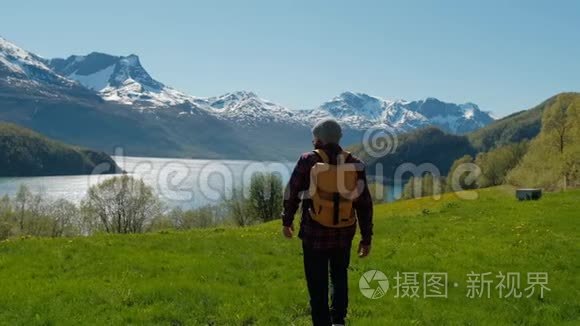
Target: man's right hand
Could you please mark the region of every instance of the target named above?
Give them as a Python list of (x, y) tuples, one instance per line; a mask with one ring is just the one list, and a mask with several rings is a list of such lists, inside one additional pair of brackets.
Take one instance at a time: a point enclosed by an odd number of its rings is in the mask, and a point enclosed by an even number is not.
[(291, 239), (293, 237), (293, 233), (294, 229), (293, 226), (283, 226), (282, 231), (283, 234), (286, 238)]
[(361, 243), (359, 245), (358, 252), (358, 256), (361, 258), (367, 257), (370, 253), (371, 247), (370, 245), (365, 245)]

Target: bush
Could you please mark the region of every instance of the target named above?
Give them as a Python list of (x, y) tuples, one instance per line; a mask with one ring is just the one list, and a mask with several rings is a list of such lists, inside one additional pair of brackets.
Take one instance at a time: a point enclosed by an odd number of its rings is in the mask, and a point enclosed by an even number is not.
[(411, 177), (405, 185), (403, 189), (402, 195), (402, 199), (411, 199), (415, 198), (433, 196), (437, 196), (441, 195), (444, 191), (445, 187), (445, 178), (437, 176), (433, 176), (431, 173), (427, 173), (421, 177)]
[(195, 228), (204, 228), (216, 226), (221, 219), (221, 206), (208, 205), (196, 209), (184, 211), (182, 208), (175, 208), (171, 210), (160, 220), (155, 222), (157, 229), (161, 225), (165, 225), (164, 229), (170, 227), (181, 230), (185, 230)]
[(280, 217), (282, 211), (283, 191), (283, 184), (279, 175), (272, 173), (267, 174), (257, 173), (252, 176), (250, 185), (249, 198), (250, 202), (249, 206), (254, 215), (263, 222), (271, 221)]
[(108, 233), (139, 233), (143, 232), (146, 226), (155, 218), (161, 215), (161, 203), (157, 196), (153, 193), (153, 189), (145, 184), (142, 180), (136, 179), (127, 175), (114, 177), (90, 188), (87, 195), (81, 203), (81, 207), (90, 232), (95, 229), (104, 231)]
[(501, 147), (486, 153), (481, 153), (477, 155), (475, 162), (481, 169), (481, 175), (478, 179), (477, 183), (480, 188), (489, 187), (504, 184), (506, 181), (506, 177), (511, 170), (518, 165), (526, 153), (528, 148), (528, 142), (524, 141), (520, 143), (511, 144)]
[(479, 175), (479, 171), (473, 169), (474, 158), (470, 155), (465, 155), (455, 161), (450, 169), (449, 173), (446, 179), (446, 192), (450, 192), (457, 191), (473, 189), (477, 188), (477, 184), (476, 180)]
[(251, 179), (250, 185), (248, 189), (234, 189), (231, 198), (223, 202), (226, 209), (226, 213), (235, 224), (239, 226), (245, 226), (250, 225), (258, 221), (265, 222), (280, 218), (282, 210), (283, 192), (283, 186), (281, 178), (277, 174), (271, 173), (266, 174), (262, 173), (255, 173)]
[(64, 199), (58, 199), (49, 206), (48, 211), (48, 216), (50, 216), (51, 225), (50, 232), (50, 236), (55, 237), (80, 235), (81, 231), (81, 227), (79, 218), (80, 214), (80, 211), (78, 207), (72, 203)]
[(371, 182), (368, 184), (369, 192), (370, 192), (373, 203), (376, 204), (382, 203), (387, 201), (387, 197), (388, 187), (383, 183), (379, 181), (373, 181), (375, 182)]
[(224, 206), (226, 207), (227, 213), (229, 217), (235, 225), (242, 227), (250, 225), (254, 223), (256, 219), (253, 215), (249, 200), (245, 198), (242, 189), (234, 189), (232, 192), (232, 196), (224, 202)]
[(187, 229), (212, 227), (231, 219), (237, 226), (244, 226), (277, 218), (281, 215), (283, 197), (282, 182), (278, 175), (257, 173), (252, 177), (250, 187), (246, 189), (247, 197), (242, 189), (235, 189), (231, 198), (218, 205), (210, 205), (190, 210), (176, 208), (166, 212), (162, 211), (162, 204), (151, 188), (142, 181), (126, 175), (114, 177), (91, 187), (79, 206), (64, 199), (53, 201), (46, 199), (40, 194), (33, 194), (26, 186), (22, 186), (13, 200), (7, 196), (0, 198), (0, 240), (13, 236), (26, 235), (54, 237), (89, 235), (99, 231), (110, 233), (134, 233), (170, 229), (186, 230)]
[(47, 199), (41, 194), (33, 194), (27, 187), (23, 185), (19, 189), (14, 199), (10, 199), (7, 195), (0, 199), (0, 239), (5, 239), (12, 236), (25, 235), (55, 237), (81, 235), (79, 215), (79, 211), (76, 205), (64, 199), (53, 201)]

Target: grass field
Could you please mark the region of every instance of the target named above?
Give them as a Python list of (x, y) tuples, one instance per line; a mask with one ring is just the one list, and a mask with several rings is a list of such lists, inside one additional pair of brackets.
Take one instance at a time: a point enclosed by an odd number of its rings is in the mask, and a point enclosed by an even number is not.
[[(501, 187), (480, 191), (478, 200), (466, 201), (449, 194), (438, 201), (426, 198), (376, 206), (375, 233), (372, 255), (364, 260), (353, 256), (350, 273), (350, 304), (349, 321), (351, 325), (440, 325), (521, 325), (580, 324), (580, 190), (547, 195), (538, 202), (516, 202), (512, 189)], [(308, 325), (310, 321), (307, 295), (302, 269), (300, 241), (281, 239), (277, 222), (242, 229), (224, 228), (150, 234), (64, 239), (13, 239), (0, 243), (0, 325), (119, 325), (123, 324), (178, 325)], [(382, 270), (393, 286), (396, 272), (448, 272), (448, 298), (396, 298), (392, 287), (384, 297), (375, 300), (367, 299), (358, 290), (358, 280), (364, 272), (373, 269)], [(497, 298), (497, 291), (492, 289), (492, 298), (467, 298), (467, 273), (522, 272), (522, 289), (526, 284), (526, 272), (549, 272), (549, 291), (542, 300), (537, 294), (529, 298)]]

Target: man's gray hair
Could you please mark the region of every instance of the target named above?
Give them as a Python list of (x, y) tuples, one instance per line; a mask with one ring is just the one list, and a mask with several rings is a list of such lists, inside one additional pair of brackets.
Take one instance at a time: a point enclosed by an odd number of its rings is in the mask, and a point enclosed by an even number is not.
[(317, 122), (312, 129), (312, 135), (325, 143), (338, 144), (342, 136), (342, 131), (341, 127), (337, 121), (333, 119), (324, 119)]

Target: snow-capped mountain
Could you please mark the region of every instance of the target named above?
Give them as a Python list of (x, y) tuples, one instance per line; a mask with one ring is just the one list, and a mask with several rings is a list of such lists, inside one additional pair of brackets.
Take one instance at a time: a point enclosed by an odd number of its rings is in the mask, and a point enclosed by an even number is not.
[(76, 92), (81, 89), (76, 83), (58, 74), (46, 65), (46, 60), (15, 45), (4, 38), (0, 37), (0, 86), (12, 89), (18, 89), (25, 92), (29, 95), (40, 95), (50, 97), (57, 97), (59, 94), (59, 90), (66, 90)]
[(443, 102), (433, 98), (418, 101), (388, 100), (361, 93), (345, 92), (325, 103), (313, 110), (293, 110), (261, 98), (252, 92), (246, 91), (231, 92), (217, 97), (202, 98), (184, 94), (153, 79), (143, 67), (135, 54), (124, 57), (94, 52), (85, 56), (71, 56), (66, 59), (53, 59), (49, 61), (50, 67), (63, 76), (77, 81), (86, 87), (99, 93), (105, 100), (127, 104), (139, 109), (156, 109), (183, 105), (180, 115), (189, 115), (204, 110), (220, 119), (248, 125), (264, 122), (275, 122), (310, 126), (319, 119), (331, 117), (337, 119), (348, 128), (361, 130), (373, 127), (387, 128), (397, 132), (403, 132), (427, 125), (436, 125), (447, 131), (454, 133), (462, 133), (477, 129), (493, 121), (489, 114), (481, 111), (475, 104), (469, 103), (459, 105)]
[(197, 99), (195, 103), (204, 107), (214, 113), (219, 117), (247, 124), (252, 124), (256, 122), (277, 122), (298, 123), (302, 122), (296, 118), (296, 112), (267, 100), (258, 97), (255, 93), (247, 91), (238, 91), (225, 94), (220, 96), (203, 99)]
[(418, 101), (388, 100), (361, 93), (345, 92), (313, 110), (302, 112), (303, 121), (313, 121), (323, 118), (334, 118), (351, 128), (358, 129), (365, 129), (374, 127), (387, 128), (398, 132), (407, 131), (423, 126), (434, 125), (453, 133), (462, 133), (474, 130), (490, 123), (494, 120), (489, 114), (480, 110), (475, 104), (469, 103), (459, 105), (451, 103), (446, 103), (433, 98)]
[(323, 118), (334, 118), (346, 125), (355, 129), (364, 129), (374, 127), (381, 127), (388, 128), (399, 131), (404, 131), (426, 123), (426, 118), (419, 114), (405, 108), (402, 101), (391, 101), (361, 93), (345, 92), (325, 103), (313, 110), (303, 112), (306, 121), (311, 121)]
[(140, 63), (139, 57), (135, 55), (123, 56), (114, 56), (107, 54), (94, 52), (84, 56), (73, 55), (65, 59), (56, 58), (49, 61), (50, 67), (63, 76), (76, 81), (88, 88), (99, 93), (103, 99), (142, 108), (155, 108), (171, 106), (193, 102), (195, 98), (184, 94), (153, 79)]
[(65, 59), (44, 59), (0, 38), (0, 92), (2, 85), (8, 85), (7, 89), (27, 89), (22, 94), (34, 92), (48, 96), (74, 96), (78, 98), (99, 97), (106, 102), (119, 103), (130, 109), (153, 111), (168, 116), (178, 116), (181, 120), (212, 116), (233, 126), (239, 124), (251, 127), (263, 123), (283, 124), (289, 126), (310, 127), (319, 119), (331, 117), (337, 119), (346, 129), (363, 130), (373, 127), (386, 128), (399, 133), (432, 124), (452, 133), (465, 133), (487, 125), (494, 120), (489, 113), (483, 112), (474, 103), (456, 104), (443, 102), (433, 98), (416, 101), (390, 100), (361, 93), (345, 92), (312, 110), (291, 110), (248, 91), (237, 91), (214, 97), (195, 97), (180, 92), (154, 79), (145, 69), (136, 55), (118, 56), (95, 52), (83, 56), (73, 55)]
[(291, 110), (285, 107), (261, 98), (253, 92), (239, 91), (216, 97), (204, 98), (196, 98), (192, 101), (197, 107), (207, 110), (220, 118), (247, 125), (253, 125), (259, 122), (275, 122), (300, 125), (310, 127), (317, 121), (324, 118), (334, 118), (343, 124), (347, 128), (358, 130), (364, 130), (370, 128), (385, 128), (397, 132), (404, 132), (430, 125), (434, 125), (452, 133), (465, 133), (487, 125), (493, 120), (489, 114), (480, 110), (475, 104), (469, 103), (459, 105), (440, 101), (433, 98), (418, 101), (388, 100), (361, 93), (345, 92), (325, 103), (313, 110)]
[(406, 105), (409, 109), (422, 115), (429, 120), (430, 124), (437, 126), (447, 131), (454, 133), (466, 133), (478, 129), (487, 125), (495, 120), (489, 112), (482, 111), (476, 104), (470, 103), (461, 104), (447, 103), (434, 98), (428, 98), (424, 100), (410, 102)]

